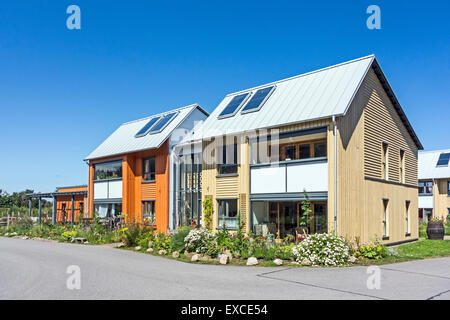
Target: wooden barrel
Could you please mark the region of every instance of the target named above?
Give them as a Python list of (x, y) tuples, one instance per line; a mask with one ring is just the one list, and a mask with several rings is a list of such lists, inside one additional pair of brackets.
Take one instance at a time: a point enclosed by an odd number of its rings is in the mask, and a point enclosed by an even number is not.
[(443, 240), (444, 236), (444, 226), (442, 222), (429, 222), (427, 226), (427, 233), (428, 239), (437, 240)]

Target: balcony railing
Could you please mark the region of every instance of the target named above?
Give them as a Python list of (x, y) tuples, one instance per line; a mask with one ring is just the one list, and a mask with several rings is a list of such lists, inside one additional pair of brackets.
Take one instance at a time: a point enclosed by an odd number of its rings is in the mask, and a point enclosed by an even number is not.
[(323, 192), (328, 191), (328, 165), (326, 156), (325, 157), (315, 158), (298, 160), (284, 161), (272, 163), (260, 164), (251, 165), (251, 175), (250, 190), (251, 194), (268, 193), (302, 192), (305, 190), (308, 192)]

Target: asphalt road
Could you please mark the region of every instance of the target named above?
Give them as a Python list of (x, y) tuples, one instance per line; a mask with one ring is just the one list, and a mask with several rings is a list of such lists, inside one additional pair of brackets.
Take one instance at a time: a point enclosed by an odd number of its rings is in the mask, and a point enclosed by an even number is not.
[[(150, 255), (107, 247), (26, 240), (0, 237), (0, 299), (253, 299), (427, 299), (450, 299), (450, 258), (441, 258), (380, 266), (380, 289), (368, 289), (367, 280), (370, 275), (365, 267), (330, 268), (250, 267), (204, 265), (185, 263)], [(66, 282), (71, 275), (66, 272), (69, 265), (80, 266), (80, 289), (68, 289)]]

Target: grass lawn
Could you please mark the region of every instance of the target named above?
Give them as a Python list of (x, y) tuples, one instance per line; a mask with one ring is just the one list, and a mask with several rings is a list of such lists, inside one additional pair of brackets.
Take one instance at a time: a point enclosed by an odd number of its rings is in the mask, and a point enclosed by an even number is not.
[(395, 263), (416, 260), (431, 258), (440, 257), (450, 256), (450, 240), (434, 240), (422, 239), (415, 242), (399, 245), (395, 247), (398, 251), (398, 256), (390, 256), (382, 259), (376, 260), (371, 260), (365, 259), (358, 262), (358, 264), (363, 265), (377, 265)]
[(450, 256), (450, 240), (430, 240), (420, 240), (419, 241), (398, 246), (399, 256), (410, 259), (422, 259), (434, 257), (446, 256)]

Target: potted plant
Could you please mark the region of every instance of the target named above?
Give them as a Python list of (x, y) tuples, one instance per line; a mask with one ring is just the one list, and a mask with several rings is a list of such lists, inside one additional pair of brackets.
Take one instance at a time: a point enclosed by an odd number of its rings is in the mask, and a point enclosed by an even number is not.
[(431, 218), (428, 223), (426, 233), (427, 231), (427, 235), (428, 239), (435, 240), (443, 240), (444, 238), (444, 224), (442, 219), (436, 218)]

